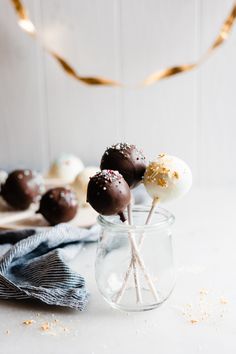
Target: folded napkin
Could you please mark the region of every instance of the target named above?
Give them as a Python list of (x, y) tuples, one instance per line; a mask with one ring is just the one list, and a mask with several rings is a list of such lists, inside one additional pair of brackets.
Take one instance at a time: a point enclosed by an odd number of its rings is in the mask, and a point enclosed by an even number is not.
[(88, 299), (88, 294), (83, 276), (72, 270), (67, 263), (75, 257), (81, 249), (84, 243), (97, 241), (99, 230), (97, 225), (89, 229), (77, 228), (67, 224), (61, 224), (44, 231), (27, 230), (19, 231), (0, 231), (0, 299), (26, 299), (33, 298), (38, 299), (50, 305), (55, 305), (64, 306), (81, 310), (85, 309)]

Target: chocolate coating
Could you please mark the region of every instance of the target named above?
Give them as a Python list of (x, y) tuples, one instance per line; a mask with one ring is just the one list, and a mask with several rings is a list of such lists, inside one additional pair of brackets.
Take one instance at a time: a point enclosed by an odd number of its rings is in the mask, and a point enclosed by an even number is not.
[(68, 188), (60, 187), (56, 187), (58, 188), (53, 188), (49, 190), (42, 196), (39, 209), (36, 213), (41, 213), (44, 217), (49, 223), (51, 225), (55, 225), (63, 222), (67, 222), (71, 220), (75, 217), (78, 207), (78, 205), (75, 193)]
[(24, 170), (16, 170), (10, 173), (7, 178), (1, 189), (1, 195), (6, 202), (15, 209), (22, 210), (28, 209), (31, 203), (36, 202), (40, 199), (40, 195), (44, 192), (44, 186), (42, 177), (37, 173), (28, 169)]
[(87, 194), (87, 202), (99, 213), (103, 215), (109, 215), (122, 214), (125, 209), (130, 202), (131, 196), (130, 189), (126, 181), (118, 171), (108, 170), (103, 170), (91, 178), (88, 185)]
[(118, 143), (106, 149), (105, 153), (103, 154), (100, 166), (101, 170), (106, 169), (117, 170), (124, 178), (130, 187), (133, 188), (137, 186), (141, 181), (144, 175), (146, 168), (146, 159), (140, 150), (139, 151), (135, 145), (129, 145), (125, 143)]

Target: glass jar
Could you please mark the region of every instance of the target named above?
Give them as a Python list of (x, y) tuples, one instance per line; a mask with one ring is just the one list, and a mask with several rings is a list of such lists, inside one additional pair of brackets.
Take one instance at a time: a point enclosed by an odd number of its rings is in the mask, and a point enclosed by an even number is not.
[(125, 224), (120, 221), (118, 216), (99, 216), (98, 221), (101, 226), (100, 238), (98, 244), (96, 259), (95, 270), (96, 281), (99, 289), (104, 298), (112, 307), (127, 311), (142, 311), (154, 309), (164, 302), (169, 296), (173, 289), (175, 281), (175, 275), (173, 263), (171, 227), (174, 221), (174, 216), (165, 209), (158, 207), (153, 214), (151, 224), (145, 225), (150, 208), (141, 206), (137, 207), (135, 206), (132, 211), (132, 217), (133, 221), (132, 225)]

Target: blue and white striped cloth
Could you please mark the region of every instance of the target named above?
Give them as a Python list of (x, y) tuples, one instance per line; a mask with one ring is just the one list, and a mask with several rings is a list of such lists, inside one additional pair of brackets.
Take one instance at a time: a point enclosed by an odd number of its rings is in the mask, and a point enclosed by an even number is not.
[(76, 228), (66, 224), (61, 224), (45, 231), (26, 230), (20, 231), (0, 231), (0, 299), (25, 299), (34, 298), (51, 305), (59, 305), (81, 310), (85, 308), (88, 301), (88, 294), (83, 276), (72, 270), (67, 264), (80, 250), (85, 242), (93, 242), (97, 240), (99, 231), (99, 227), (97, 225), (88, 230), (80, 228)]

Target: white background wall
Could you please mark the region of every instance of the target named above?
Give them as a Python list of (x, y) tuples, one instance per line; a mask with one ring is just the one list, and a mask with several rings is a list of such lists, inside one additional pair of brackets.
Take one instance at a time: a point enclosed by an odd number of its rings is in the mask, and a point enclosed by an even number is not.
[[(120, 89), (84, 86), (65, 75), (57, 63), (41, 50), (39, 45), (20, 30), (16, 22), (16, 16), (8, 0), (0, 0), (0, 167), (10, 169), (22, 166), (45, 170), (51, 160), (63, 151), (77, 153), (87, 164), (97, 164), (106, 145), (119, 141), (132, 142), (143, 148), (150, 158), (163, 151), (178, 155), (187, 160), (193, 169), (196, 184), (208, 186), (211, 181), (216, 185), (236, 184), (236, 28), (227, 43), (206, 63), (194, 72), (169, 79), (146, 89)], [(150, 73), (167, 66), (191, 62), (198, 58), (210, 45), (233, 4), (231, 0), (68, 0), (24, 0), (43, 41), (66, 58), (82, 75), (100, 75), (120, 80), (131, 85), (141, 81)]]

